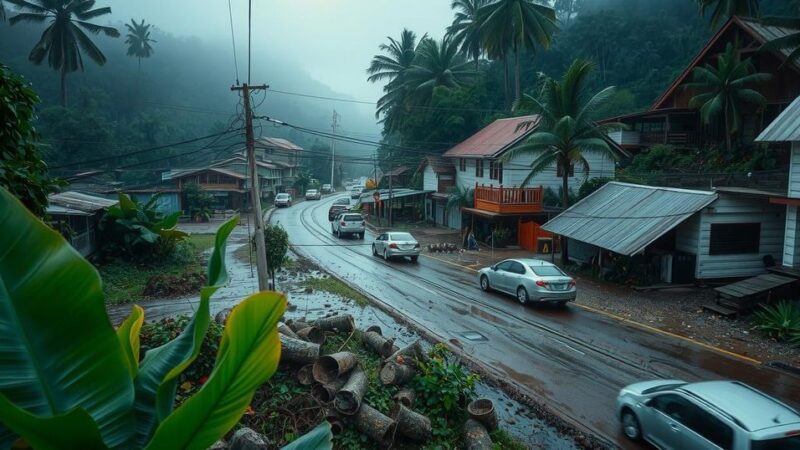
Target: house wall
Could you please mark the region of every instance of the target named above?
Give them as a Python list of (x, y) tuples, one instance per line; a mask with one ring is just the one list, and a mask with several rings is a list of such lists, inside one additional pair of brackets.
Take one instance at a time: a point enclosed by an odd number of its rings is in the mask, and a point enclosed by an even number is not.
[[(180, 198), (180, 194), (175, 192), (168, 192), (166, 193), (162, 193), (156, 202), (156, 210), (161, 213), (166, 214), (170, 214), (181, 211)], [(141, 203), (148, 203), (154, 194), (148, 193), (132, 193), (131, 196)]]
[(438, 185), (438, 176), (434, 171), (430, 164), (427, 164), (423, 173), (423, 189), (437, 191)]
[(453, 158), (453, 162), (456, 168), (456, 183), (463, 188), (475, 188), (476, 183), (489, 185), (493, 183), (497, 184), (496, 180), (491, 180), (489, 170), (489, 159), (484, 159), (484, 166), (483, 177), (475, 177), (476, 159), (472, 158), (467, 159), (465, 172), (460, 171), (459, 158)]
[(800, 198), (800, 142), (793, 142), (792, 146), (789, 179), (789, 197), (796, 198)]
[(675, 243), (676, 250), (690, 254), (697, 255), (699, 251), (700, 227), (700, 214), (696, 214), (683, 222), (676, 228)]
[[(720, 198), (700, 213), (699, 230), (699, 241), (696, 271), (696, 279), (706, 279), (755, 276), (766, 272), (763, 261), (763, 256), (770, 255), (778, 261), (783, 253), (786, 210), (784, 206), (770, 204), (766, 198), (750, 198), (720, 194)], [(716, 223), (761, 223), (759, 254), (709, 255), (711, 225)]]
[(787, 206), (786, 212), (785, 235), (784, 247), (783, 251), (782, 264), (787, 267), (800, 268), (800, 207), (796, 206)]
[[(585, 152), (584, 156), (588, 163), (590, 171), (587, 178), (585, 174), (583, 165), (577, 163), (574, 169), (574, 175), (569, 178), (569, 188), (576, 193), (582, 184), (588, 179), (602, 177), (613, 177), (615, 172), (615, 160), (605, 153), (597, 152)], [(518, 156), (504, 165), (504, 186), (520, 186), (529, 173), (527, 168), (538, 156), (531, 154)], [(552, 189), (557, 193), (562, 185), (561, 177), (557, 176), (556, 163), (536, 175), (526, 186), (541, 186)]]

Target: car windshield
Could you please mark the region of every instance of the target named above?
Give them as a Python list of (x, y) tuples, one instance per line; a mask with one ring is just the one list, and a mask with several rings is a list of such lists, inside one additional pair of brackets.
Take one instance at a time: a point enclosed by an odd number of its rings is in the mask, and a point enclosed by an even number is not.
[(310, 190), (308, 191), (307, 192), (307, 193), (312, 194), (316, 194), (317, 191), (315, 190)]
[(795, 436), (764, 440), (751, 442), (751, 450), (800, 450), (800, 434)]
[(538, 276), (567, 276), (558, 267), (554, 266), (546, 265), (540, 266), (529, 266), (534, 273)]
[(363, 220), (362, 216), (353, 214), (348, 214), (343, 217), (343, 220), (348, 221), (361, 221)]
[(288, 194), (279, 194), (275, 197), (278, 199), (287, 199), (289, 197)]
[(390, 240), (395, 241), (413, 241), (415, 240), (411, 234), (403, 232), (398, 232), (400, 233), (390, 233), (389, 238)]
[(342, 198), (335, 201), (334, 204), (341, 205), (348, 205), (350, 204), (350, 200), (346, 198)]

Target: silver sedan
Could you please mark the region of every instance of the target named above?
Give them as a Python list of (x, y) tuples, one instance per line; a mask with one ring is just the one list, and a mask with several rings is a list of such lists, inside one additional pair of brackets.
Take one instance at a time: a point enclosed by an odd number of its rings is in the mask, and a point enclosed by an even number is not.
[(525, 304), (531, 301), (553, 303), (564, 305), (568, 302), (575, 301), (577, 291), (575, 281), (554, 264), (545, 261), (533, 259), (507, 259), (492, 266), (484, 268), (479, 271), (478, 278), (481, 289), (485, 291), (494, 290), (515, 296), (520, 303)]
[(409, 257), (412, 262), (417, 262), (420, 252), (420, 245), (416, 239), (408, 232), (387, 232), (378, 236), (375, 240), (372, 246), (372, 252), (374, 256), (381, 256), (386, 260), (397, 257)]

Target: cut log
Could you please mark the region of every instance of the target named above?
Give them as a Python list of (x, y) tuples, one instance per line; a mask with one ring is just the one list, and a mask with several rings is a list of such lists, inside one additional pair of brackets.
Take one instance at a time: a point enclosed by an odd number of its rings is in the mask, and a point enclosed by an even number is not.
[(355, 328), (353, 317), (348, 314), (344, 315), (338, 315), (319, 319), (313, 322), (314, 325), (325, 331), (338, 332), (342, 333), (344, 332), (348, 333), (353, 331)]
[(367, 332), (374, 332), (380, 335), (382, 335), (382, 330), (380, 327), (380, 326), (375, 325), (371, 325), (364, 331)]
[(223, 326), (225, 325), (226, 321), (232, 310), (232, 308), (225, 308), (217, 313), (214, 318), (215, 322)]
[(343, 377), (333, 381), (334, 382), (323, 384), (315, 384), (312, 388), (312, 395), (321, 402), (326, 403), (334, 401), (335, 395), (344, 385), (348, 379)]
[(493, 446), (490, 436), (483, 424), (473, 419), (468, 419), (464, 425), (464, 429), (466, 445), (466, 450), (492, 450)]
[(288, 320), (286, 323), (292, 330), (296, 332), (301, 329), (309, 327), (310, 326), (312, 326), (306, 322), (302, 320)]
[(350, 352), (338, 352), (328, 355), (321, 356), (314, 364), (313, 371), (313, 376), (316, 381), (323, 384), (332, 382), (349, 371), (358, 364), (356, 355)]
[(379, 411), (366, 404), (362, 404), (354, 419), (355, 424), (357, 429), (375, 441), (382, 447), (390, 447), (393, 442), (397, 425), (395, 421), (383, 414)]
[(408, 388), (404, 388), (400, 390), (392, 397), (395, 402), (403, 405), (408, 408), (412, 408), (416, 397), (415, 393), (412, 389)]
[(326, 408), (325, 411), (324, 420), (328, 421), (331, 427), (332, 434), (336, 435), (342, 432), (344, 428), (344, 424), (342, 418), (335, 410), (330, 408)]
[(312, 385), (314, 381), (312, 372), (313, 370), (313, 364), (306, 364), (299, 369), (296, 375), (299, 384), (304, 386), (308, 386)]
[(417, 442), (427, 442), (431, 437), (432, 431), (431, 422), (429, 418), (410, 409), (401, 404), (395, 404), (392, 409), (391, 416), (397, 423), (397, 431), (402, 435)]
[(498, 426), (498, 418), (492, 400), (484, 398), (477, 399), (469, 403), (467, 409), (470, 417), (482, 423), (486, 427), (489, 432), (496, 430)]
[(294, 338), (298, 338), (297, 334), (287, 325), (284, 323), (279, 323), (278, 326), (278, 330), (280, 334)]
[(397, 350), (386, 359), (386, 363), (391, 361), (406, 364), (413, 363), (415, 359), (423, 361), (429, 361), (429, 357), (422, 347), (419, 340), (418, 340), (408, 346)]
[(387, 339), (374, 331), (368, 331), (362, 335), (362, 340), (366, 347), (380, 355), (383, 358), (388, 357), (399, 349), (394, 344), (394, 339)]
[(403, 385), (412, 379), (416, 373), (413, 365), (397, 363), (392, 361), (385, 364), (381, 369), (379, 375), (379, 379), (383, 385)]
[(281, 354), (280, 358), (281, 362), (288, 362), (304, 364), (313, 364), (319, 358), (320, 350), (320, 345), (282, 335), (280, 336), (281, 344)]
[(368, 379), (365, 372), (359, 367), (357, 367), (351, 371), (350, 377), (344, 385), (335, 395), (334, 406), (339, 413), (347, 415), (352, 415), (356, 414), (361, 406), (361, 402), (368, 388)]
[(321, 345), (325, 343), (326, 338), (325, 334), (323, 330), (317, 327), (312, 326), (301, 329), (296, 332), (297, 336), (301, 339)]

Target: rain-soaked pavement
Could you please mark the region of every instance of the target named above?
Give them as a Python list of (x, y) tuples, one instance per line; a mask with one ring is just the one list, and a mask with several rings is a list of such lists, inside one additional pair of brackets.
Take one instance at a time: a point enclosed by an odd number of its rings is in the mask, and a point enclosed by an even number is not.
[(800, 377), (720, 353), (688, 342), (652, 332), (577, 308), (560, 309), (519, 305), (513, 298), (481, 292), (474, 273), (424, 257), (416, 264), (403, 261), (386, 262), (371, 255), (372, 235), (368, 233), (364, 240), (338, 239), (331, 234), (326, 212), (334, 197), (327, 197), (320, 202), (305, 202), (274, 212), (271, 221), (281, 223), (287, 230), (295, 250), (406, 317), (424, 330), (463, 349), (465, 354), (480, 362), (492, 373), (526, 394), (537, 399), (568, 420), (623, 448), (643, 448), (628, 441), (621, 434), (613, 412), (614, 400), (620, 388), (635, 381), (658, 378), (676, 378), (692, 381), (712, 379), (735, 379), (743, 381), (795, 405), (800, 401)]

